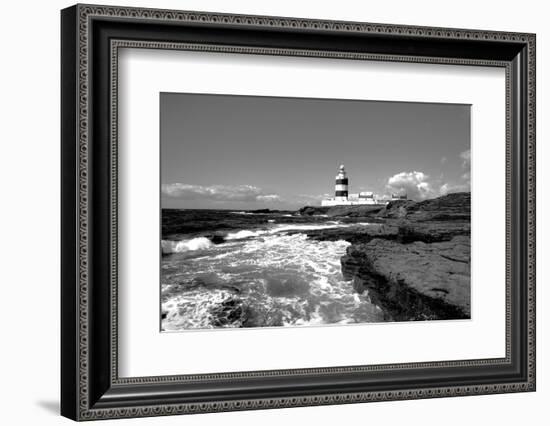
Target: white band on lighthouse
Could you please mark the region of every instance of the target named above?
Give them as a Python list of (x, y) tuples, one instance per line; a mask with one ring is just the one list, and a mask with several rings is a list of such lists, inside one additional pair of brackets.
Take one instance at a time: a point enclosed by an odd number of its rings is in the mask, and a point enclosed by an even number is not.
[(336, 185), (335, 186), (335, 191), (347, 191), (348, 189), (348, 185), (344, 185), (338, 184)]

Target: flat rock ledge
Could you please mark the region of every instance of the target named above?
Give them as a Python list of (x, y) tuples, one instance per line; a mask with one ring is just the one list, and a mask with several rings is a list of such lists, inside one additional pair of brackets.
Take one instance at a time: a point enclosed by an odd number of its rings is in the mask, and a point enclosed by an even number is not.
[[(317, 229), (306, 232), (309, 238), (315, 240), (345, 240), (351, 243), (341, 261), (344, 279), (351, 281), (355, 290), (360, 293), (367, 292), (371, 301), (382, 309), (387, 316), (396, 321), (439, 319), (470, 319), (470, 225), (471, 203), (470, 192), (451, 194), (419, 202), (408, 200), (397, 200), (382, 206), (305, 207), (298, 212), (302, 215), (325, 215), (337, 218), (350, 226), (333, 229)], [(354, 221), (362, 222), (354, 226)]]
[(408, 244), (403, 244), (396, 240), (375, 238), (364, 244), (354, 244), (348, 247), (346, 255), (341, 258), (342, 272), (345, 280), (351, 280), (355, 290), (360, 293), (367, 291), (372, 302), (380, 307), (396, 321), (440, 319), (470, 319), (470, 237), (466, 235), (456, 235), (448, 241), (429, 243), (417, 241)]
[[(396, 241), (403, 244), (407, 244), (418, 241), (428, 243), (448, 241), (452, 240), (456, 235), (470, 235), (470, 226), (469, 222), (413, 222), (402, 220), (397, 221), (387, 220), (386, 223), (374, 223), (367, 225), (352, 225), (346, 228), (324, 229), (319, 229), (304, 231), (311, 240), (328, 241), (344, 240), (353, 244), (366, 243), (377, 238)], [(294, 232), (304, 232), (300, 230)]]

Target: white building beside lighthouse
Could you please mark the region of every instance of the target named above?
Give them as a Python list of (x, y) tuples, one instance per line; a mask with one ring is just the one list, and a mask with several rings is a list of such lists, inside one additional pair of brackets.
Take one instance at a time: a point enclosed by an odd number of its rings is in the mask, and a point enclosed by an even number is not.
[(344, 165), (340, 165), (338, 173), (335, 178), (335, 196), (332, 198), (323, 199), (321, 203), (322, 206), (341, 206), (364, 205), (385, 205), (392, 200), (407, 199), (407, 195), (394, 195), (390, 198), (376, 198), (373, 192), (368, 191), (366, 192), (360, 192), (356, 194), (349, 194), (349, 180)]

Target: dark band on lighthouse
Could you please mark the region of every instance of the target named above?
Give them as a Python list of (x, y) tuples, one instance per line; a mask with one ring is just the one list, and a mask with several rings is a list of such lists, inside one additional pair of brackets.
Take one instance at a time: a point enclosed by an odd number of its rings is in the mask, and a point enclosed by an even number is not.
[(339, 171), (335, 179), (335, 195), (336, 199), (343, 200), (347, 200), (348, 196), (348, 180), (344, 165), (339, 166)]

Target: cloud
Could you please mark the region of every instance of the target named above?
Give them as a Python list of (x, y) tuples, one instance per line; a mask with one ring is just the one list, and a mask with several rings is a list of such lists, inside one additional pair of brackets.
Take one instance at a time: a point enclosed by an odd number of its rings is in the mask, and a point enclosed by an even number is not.
[(322, 199), (329, 198), (331, 194), (325, 193), (323, 194), (317, 194), (313, 195), (307, 194), (299, 194), (295, 196), (295, 199), (301, 201), (311, 201), (309, 202), (321, 201)]
[(470, 189), (470, 176), (471, 160), (471, 153), (470, 149), (467, 150), (460, 153), (460, 157), (462, 160), (462, 167), (464, 170), (464, 172), (461, 177), (464, 183), (468, 188), (468, 192)]
[(281, 199), (286, 205), (293, 208), (300, 207), (307, 205), (316, 205), (320, 204), (323, 199), (331, 197), (331, 195), (327, 193), (323, 194), (285, 194)]
[(402, 194), (406, 194), (409, 199), (420, 200), (424, 200), (438, 195), (438, 191), (435, 190), (432, 183), (428, 180), (429, 176), (423, 172), (415, 171), (410, 172), (403, 172), (396, 174), (388, 179), (386, 186), (387, 190), (392, 193)]
[(386, 187), (387, 191), (393, 194), (406, 194), (409, 199), (419, 201), (437, 197), (451, 193), (462, 192), (470, 192), (470, 181), (463, 178), (461, 182), (455, 183), (448, 182), (442, 183), (440, 179), (430, 180), (430, 176), (422, 172), (414, 171), (412, 172), (401, 172), (389, 178)]
[(471, 153), (470, 149), (467, 150), (460, 153), (460, 157), (463, 161), (462, 166), (464, 169), (469, 169), (470, 167), (471, 157)]
[[(444, 195), (457, 192), (469, 192), (471, 187), (470, 182), (470, 172), (471, 152), (469, 149), (458, 154), (462, 162), (461, 166), (464, 171), (457, 182), (445, 182), (443, 174), (439, 178), (431, 179), (429, 175), (420, 171), (402, 172), (396, 174), (388, 178), (386, 185), (387, 192), (401, 195), (406, 194), (408, 198), (419, 201)], [(441, 164), (447, 162), (447, 157), (441, 157)]]
[(249, 202), (253, 201), (270, 202), (281, 201), (279, 194), (266, 193), (260, 188), (249, 185), (238, 185), (234, 186), (222, 185), (213, 185), (209, 186), (185, 184), (181, 183), (173, 183), (169, 184), (163, 184), (161, 190), (164, 195), (171, 198), (191, 200), (229, 201), (244, 202)]
[(462, 161), (462, 168), (464, 172), (461, 176), (458, 183), (445, 183), (441, 186), (439, 191), (441, 195), (445, 195), (450, 193), (461, 192), (468, 192), (471, 190), (470, 177), (471, 155), (470, 149), (460, 152), (459, 156)]
[(258, 195), (256, 198), (257, 201), (272, 202), (274, 202), (281, 201), (281, 197), (279, 195), (275, 194), (269, 194), (265, 195)]

